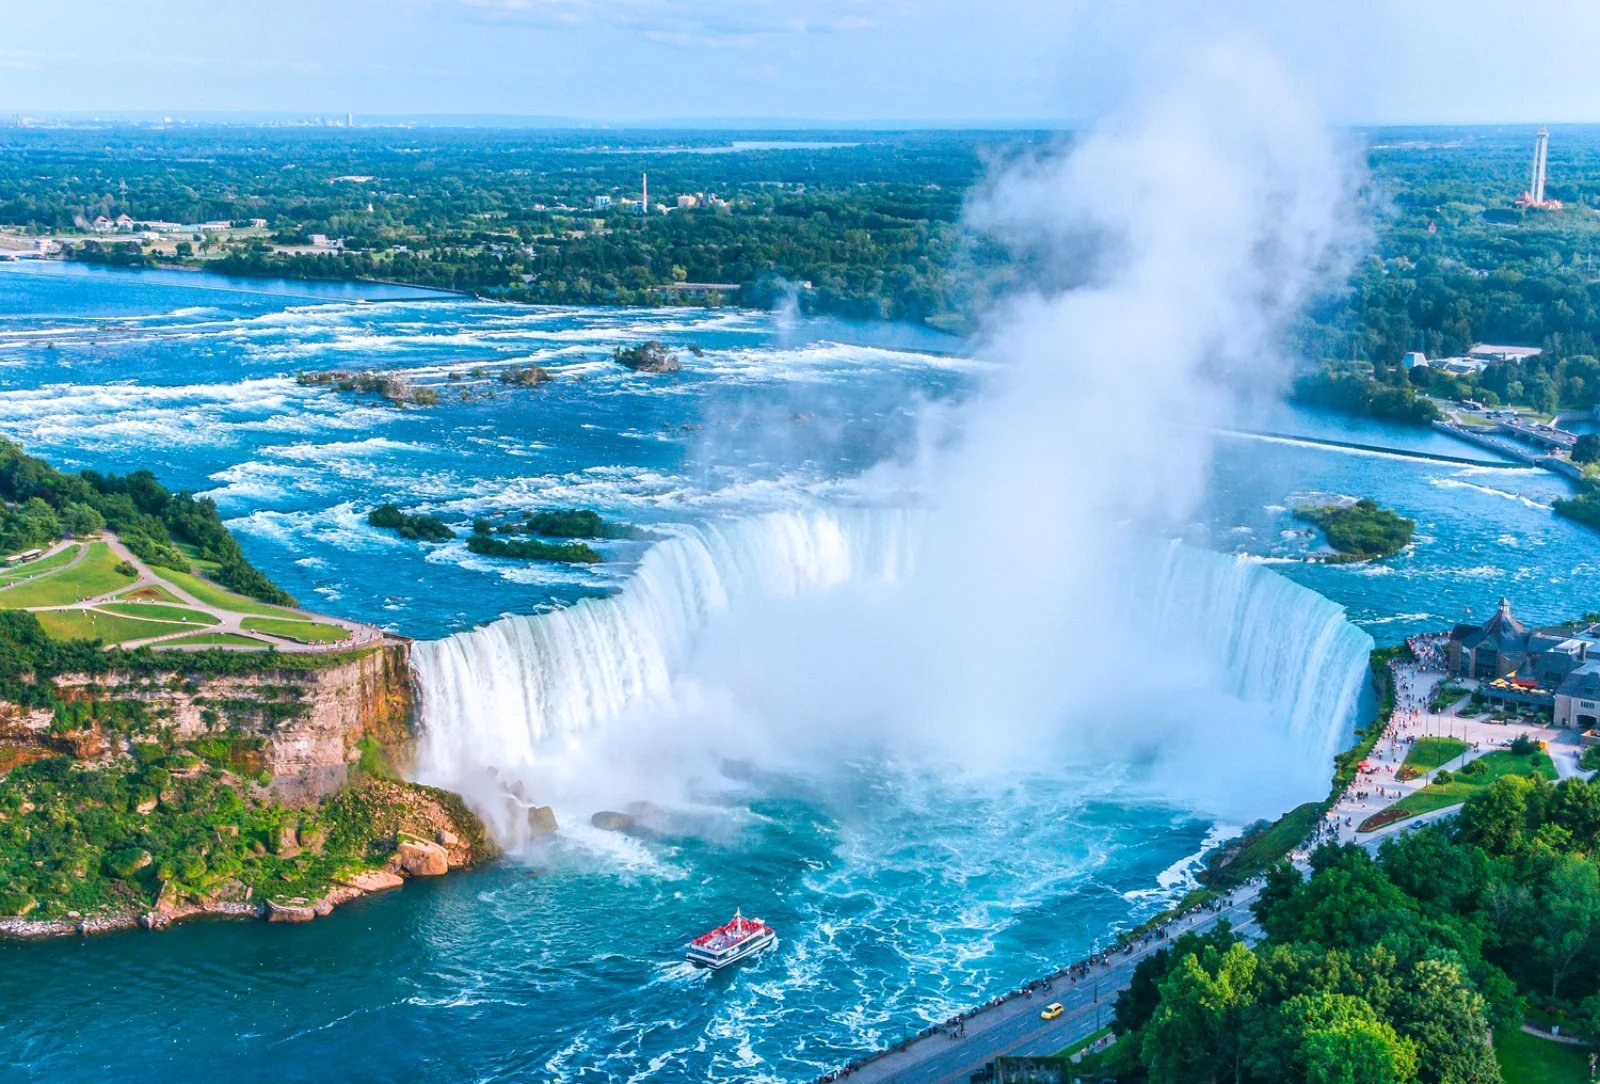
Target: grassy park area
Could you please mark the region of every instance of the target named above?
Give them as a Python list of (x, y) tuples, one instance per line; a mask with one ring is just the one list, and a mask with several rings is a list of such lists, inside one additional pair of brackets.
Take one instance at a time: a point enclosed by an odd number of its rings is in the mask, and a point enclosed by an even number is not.
[(43, 577), (0, 590), (0, 608), (13, 609), (68, 605), (124, 588), (132, 584), (137, 577), (117, 570), (120, 560), (105, 542), (93, 542), (76, 565), (64, 567)]
[(1589, 1050), (1584, 1047), (1554, 1041), (1507, 1028), (1500, 1028), (1495, 1031), (1493, 1049), (1505, 1084), (1551, 1084), (1589, 1080)]
[(91, 610), (69, 609), (37, 611), (35, 615), (46, 632), (53, 638), (59, 640), (83, 639), (100, 641), (108, 644), (125, 642), (170, 634), (181, 630), (181, 626), (170, 622), (141, 620), (114, 614), (101, 613)]
[(159, 575), (204, 604), (232, 612), (280, 618), (296, 619), (300, 616), (293, 611), (244, 597), (228, 590), (194, 573), (185, 573), (161, 568)]
[(254, 631), (307, 643), (327, 643), (340, 641), (348, 637), (349, 633), (342, 627), (303, 620), (280, 620), (252, 617), (241, 621), (241, 627), (247, 631)]
[(202, 633), (166, 641), (164, 646), (198, 646), (202, 647), (223, 646), (235, 646), (264, 647), (266, 642), (249, 637), (231, 633)]
[(73, 544), (52, 555), (0, 572), (0, 586), (19, 582), (48, 571), (53, 570), (71, 562), (81, 549), (80, 545)]
[(148, 584), (120, 594), (116, 597), (123, 600), (153, 602), (167, 602), (181, 605), (183, 600), (179, 598), (171, 591), (159, 585)]
[(1468, 743), (1459, 739), (1444, 737), (1425, 737), (1416, 739), (1407, 755), (1402, 766), (1414, 769), (1419, 774), (1426, 773), (1455, 759), (1469, 748)]
[[(267, 648), (272, 642), (249, 634), (254, 632), (292, 642), (308, 645), (334, 644), (350, 638), (346, 628), (314, 620), (313, 615), (248, 598), (207, 579), (200, 570), (215, 570), (215, 563), (195, 559), (195, 571), (184, 572), (123, 557), (105, 540), (72, 545), (27, 567), (26, 576), (19, 572), (0, 579), (0, 610), (32, 610), (49, 637), (62, 641), (82, 639), (113, 645), (161, 637), (171, 638), (156, 646)], [(111, 600), (84, 607), (86, 601), (104, 596)]]
[(1408, 818), (1461, 804), (1497, 779), (1509, 775), (1540, 776), (1553, 782), (1558, 778), (1552, 759), (1545, 752), (1515, 753), (1510, 750), (1497, 750), (1468, 763), (1467, 769), (1450, 773), (1443, 779), (1437, 777), (1425, 787), (1403, 798), (1365, 820), (1359, 827), (1359, 831), (1372, 831)]
[(165, 621), (203, 625), (216, 625), (219, 619), (212, 615), (192, 608), (151, 603), (129, 602), (100, 603), (95, 609), (121, 615), (151, 621)]

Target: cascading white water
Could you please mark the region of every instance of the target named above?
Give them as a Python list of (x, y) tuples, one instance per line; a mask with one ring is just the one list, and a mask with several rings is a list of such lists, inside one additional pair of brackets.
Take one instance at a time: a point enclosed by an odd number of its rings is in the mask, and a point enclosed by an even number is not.
[(1147, 613), (1156, 628), (1201, 630), (1227, 664), (1230, 692), (1247, 702), (1267, 705), (1297, 750), (1316, 762), (1327, 763), (1351, 738), (1374, 640), (1347, 619), (1343, 607), (1247, 558), (1227, 556), (1174, 542), (1166, 546), (1159, 577), (1134, 579), (1127, 605)]
[[(550, 788), (550, 765), (583, 751), (623, 714), (669, 714), (675, 687), (706, 631), (734, 614), (755, 615), (794, 601), (859, 591), (890, 591), (913, 574), (922, 517), (915, 512), (814, 512), (773, 514), (701, 527), (654, 546), (619, 594), (536, 616), (515, 616), (438, 641), (418, 643), (413, 653), (423, 730), (419, 761), (422, 778), (476, 795), (493, 827), (513, 843), (522, 832), (518, 810), (504, 811), (504, 791), (532, 778)], [(1160, 670), (1174, 657), (1201, 658), (1206, 689), (1178, 689), (1179, 695), (1221, 693), (1264, 711), (1283, 742), (1320, 777), (1351, 728), (1372, 642), (1333, 602), (1252, 562), (1174, 543), (1137, 543), (1127, 547), (1105, 608), (1129, 616), (1128, 629), (1109, 653), (1137, 669)], [(1129, 644), (1142, 644), (1143, 658), (1128, 658)], [(1063, 654), (1082, 656), (1081, 645), (1063, 645)], [(538, 793), (537, 800), (560, 802), (561, 796)]]

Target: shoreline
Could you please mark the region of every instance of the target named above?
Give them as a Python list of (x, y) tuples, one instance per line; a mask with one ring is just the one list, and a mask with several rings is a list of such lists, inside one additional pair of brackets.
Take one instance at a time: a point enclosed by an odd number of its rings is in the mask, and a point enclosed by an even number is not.
[(330, 916), (339, 906), (361, 898), (404, 887), (407, 882), (419, 876), (445, 876), (475, 868), (468, 865), (451, 866), (442, 874), (406, 874), (393, 859), (383, 867), (365, 870), (338, 881), (316, 900), (296, 896), (282, 903), (269, 898), (261, 901), (214, 900), (166, 903), (159, 898), (154, 908), (104, 912), (87, 916), (32, 920), (25, 917), (0, 918), (0, 941), (33, 942), (71, 936), (83, 937), (139, 930), (158, 932), (190, 919), (208, 917), (299, 924)]
[[(1014, 1009), (1019, 1000), (1032, 1000), (1036, 992), (1053, 990), (1055, 983), (1066, 979), (1070, 990), (1082, 979), (1096, 976), (1096, 969), (1114, 973), (1129, 958), (1140, 958), (1168, 942), (1179, 923), (1188, 918), (1190, 931), (1246, 906), (1254, 899), (1260, 878), (1274, 862), (1292, 858), (1347, 790), (1358, 765), (1387, 729), (1395, 707), (1394, 677), (1389, 671), (1390, 660), (1408, 647), (1373, 650), (1369, 662), (1369, 675), (1377, 687), (1378, 702), (1373, 716), (1364, 727), (1355, 727), (1352, 746), (1334, 756), (1332, 781), (1328, 795), (1319, 802), (1304, 803), (1284, 813), (1262, 832), (1242, 837), (1201, 852), (1212, 855), (1232, 852), (1234, 859), (1214, 865), (1207, 863), (1193, 877), (1197, 885), (1171, 906), (1135, 926), (1113, 935), (1107, 948), (955, 1015), (951, 1020), (928, 1027), (896, 1044), (865, 1053), (815, 1079), (818, 1084), (829, 1084), (867, 1071), (867, 1078), (908, 1083), (925, 1078), (916, 1074), (921, 1061), (891, 1068), (886, 1062), (942, 1035), (946, 1040), (940, 1049), (949, 1054), (948, 1042), (965, 1036), (964, 1023), (1012, 1007), (1006, 1018), (1028, 1018), (1029, 1012)], [(1245, 854), (1250, 841), (1266, 839), (1272, 855), (1252, 854), (1245, 867), (1228, 876), (1229, 867)], [(1280, 826), (1305, 827), (1290, 843), (1273, 838)], [(1114, 1005), (1114, 995), (1102, 1003), (1097, 983), (1094, 1002), (1097, 1007), (1092, 1034), (1100, 1028), (1099, 1005)], [(1000, 1054), (1013, 1053), (1036, 1036), (1024, 1035)], [(1319, 810), (1319, 817), (1308, 823), (1302, 813), (1310, 807)], [(1104, 991), (1117, 996), (1127, 982)], [(1242, 930), (1254, 920), (1252, 916), (1234, 928)], [(1071, 1042), (1063, 1037), (1057, 1050), (1068, 1048)], [(936, 1050), (923, 1060), (941, 1057)]]

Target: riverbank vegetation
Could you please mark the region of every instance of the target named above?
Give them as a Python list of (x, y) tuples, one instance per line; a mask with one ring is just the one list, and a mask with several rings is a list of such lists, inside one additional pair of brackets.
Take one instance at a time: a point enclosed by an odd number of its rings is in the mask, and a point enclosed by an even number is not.
[(164, 738), (134, 742), (128, 755), (88, 764), (60, 754), (30, 760), (0, 776), (0, 917), (90, 919), (212, 903), (311, 904), (357, 873), (384, 868), (405, 834), (433, 840), (440, 809), (478, 860), (491, 852), (482, 824), (451, 793), (370, 776), (320, 803), (293, 808), (265, 795), (255, 784), (265, 778), (259, 739), (222, 736), (181, 743)]
[[(636, 533), (634, 529), (626, 525), (607, 522), (596, 511), (584, 509), (526, 512), (520, 529), (525, 532), (549, 537), (583, 539), (609, 539), (633, 537)], [(496, 526), (496, 533), (509, 533), (518, 529), (514, 523)]]
[[(75, 258), (131, 266), (177, 263), (231, 273), (333, 280), (364, 278), (452, 289), (513, 301), (582, 304), (793, 305), (803, 310), (966, 328), (994, 294), (1033, 272), (1001, 242), (963, 228), (962, 208), (989, 164), (1063, 138), (1059, 132), (810, 132), (808, 146), (784, 148), (793, 133), (661, 131), (344, 130), (108, 127), (0, 131), (0, 225), (65, 237)], [(1525, 186), (1531, 130), (1409, 128), (1402, 134), (1367, 131), (1371, 187), (1384, 206), (1372, 255), (1354, 269), (1346, 291), (1309, 315), (1295, 337), (1299, 352), (1326, 373), (1300, 382), (1299, 394), (1339, 408), (1415, 423), (1431, 421), (1436, 409), (1417, 393), (1525, 406), (1543, 413), (1594, 406), (1600, 287), (1589, 266), (1600, 229), (1600, 134), (1565, 128), (1551, 140), (1549, 190), (1564, 210), (1517, 208), (1513, 201)], [(1403, 355), (1416, 349), (1432, 358), (1463, 353), (1477, 341), (1541, 346), (1541, 357), (1462, 378), (1434, 369), (1404, 369)], [(164, 225), (150, 236), (92, 233), (93, 222), (122, 215)], [(648, 209), (638, 203), (645, 171), (652, 195)], [(732, 139), (768, 143), (732, 152)]]
[(1295, 518), (1315, 524), (1323, 530), (1329, 544), (1337, 552), (1326, 558), (1331, 563), (1349, 563), (1383, 558), (1399, 552), (1412, 542), (1415, 522), (1383, 507), (1370, 499), (1362, 499), (1350, 504), (1304, 505), (1295, 509)]
[(1590, 465), (1585, 467), (1583, 476), (1577, 483), (1577, 493), (1572, 497), (1558, 498), (1551, 504), (1555, 513), (1600, 531), (1600, 468)]
[(1404, 644), (1376, 650), (1370, 655), (1369, 672), (1378, 703), (1375, 718), (1355, 732), (1355, 744), (1335, 757), (1334, 771), (1328, 795), (1320, 801), (1303, 803), (1273, 821), (1261, 821), (1249, 827), (1240, 837), (1211, 852), (1197, 878), (1203, 888), (1186, 905), (1238, 887), (1259, 876), (1303, 844), (1357, 777), (1360, 763), (1371, 754), (1397, 706), (1394, 682), (1389, 667), (1392, 662), (1412, 660), (1410, 650)]
[(1495, 1082), (1503, 1078), (1487, 1039), (1515, 1034), (1528, 1016), (1563, 1022), (1563, 1032), (1600, 1041), (1600, 787), (1582, 780), (1502, 775), (1470, 797), (1455, 821), (1422, 827), (1384, 842), (1375, 859), (1359, 846), (1324, 845), (1312, 855), (1310, 879), (1285, 863), (1274, 868), (1254, 909), (1266, 939), (1251, 950), (1227, 932), (1183, 937), (1139, 965), (1132, 984), (1117, 1002), (1114, 1027), (1121, 1040), (1100, 1058), (1100, 1067), (1120, 1079), (1161, 1083), (1228, 1078), (1248, 1084), (1310, 1080)]
[[(42, 460), (26, 455), (16, 444), (0, 438), (0, 498), (21, 510), (15, 519), (28, 523), (27, 533), (33, 545), (47, 544), (67, 533), (91, 533), (109, 527), (139, 559), (157, 567), (187, 573), (200, 563), (209, 577), (225, 587), (264, 602), (293, 606), (294, 600), (247, 561), (236, 540), (222, 522), (214, 501), (184, 491), (174, 494), (165, 489), (149, 471), (137, 470), (124, 476), (88, 471), (67, 475)], [(0, 606), (8, 605), (6, 593), (0, 593)]]

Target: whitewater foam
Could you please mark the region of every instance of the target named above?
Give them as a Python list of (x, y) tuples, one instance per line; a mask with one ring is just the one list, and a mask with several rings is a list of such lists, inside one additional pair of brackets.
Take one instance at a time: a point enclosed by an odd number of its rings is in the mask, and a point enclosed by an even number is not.
[[(698, 780), (722, 761), (776, 756), (784, 764), (821, 746), (837, 758), (871, 725), (855, 718), (796, 718), (811, 709), (792, 672), (774, 676), (765, 693), (786, 704), (761, 703), (725, 663), (750, 631), (737, 618), (848, 592), (890, 592), (914, 571), (921, 514), (909, 511), (782, 512), (691, 528), (651, 549), (619, 593), (535, 616), (513, 616), (437, 641), (418, 643), (413, 651), (423, 728), (419, 760), (421, 778), (468, 793), (500, 838), (515, 846), (527, 837), (522, 811), (531, 804), (675, 797), (673, 793), (626, 793), (679, 770)], [(1082, 682), (1045, 680), (1043, 690), (1072, 689), (1055, 716), (1083, 749), (1150, 765), (1164, 747), (1191, 755), (1226, 760), (1230, 743), (1281, 745), (1293, 761), (1295, 786), (1324, 779), (1328, 762), (1350, 733), (1372, 640), (1346, 620), (1342, 607), (1251, 562), (1175, 544), (1133, 544), (1126, 568), (1110, 569), (1115, 605), (1136, 616), (1145, 659), (1123, 659), (1132, 669), (1084, 673)], [(1202, 768), (1197, 760), (1185, 773), (1146, 772), (1152, 796), (1194, 802)], [(1155, 677), (1138, 680), (1166, 697), (1188, 697), (1178, 709), (1130, 686), (1119, 698), (1100, 694), (1147, 667)], [(1117, 719), (1114, 727), (1075, 718), (1076, 709)], [(607, 762), (619, 743), (639, 764)], [(1225, 686), (1226, 699), (1211, 702), (1213, 680)], [(1262, 790), (1280, 798), (1282, 778)], [(1219, 716), (1240, 712), (1231, 725)]]

